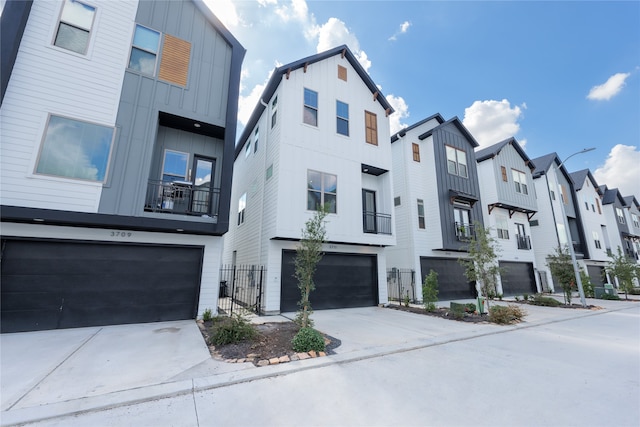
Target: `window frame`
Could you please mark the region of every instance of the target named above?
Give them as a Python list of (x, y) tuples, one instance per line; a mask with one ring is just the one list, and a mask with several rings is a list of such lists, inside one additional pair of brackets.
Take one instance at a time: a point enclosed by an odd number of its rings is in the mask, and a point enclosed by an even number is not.
[(528, 190), (527, 178), (525, 173), (519, 170), (512, 168), (512, 176), (514, 183), (516, 193), (525, 195), (529, 195)]
[(624, 213), (621, 208), (616, 207), (615, 209), (618, 222), (621, 224), (625, 224), (624, 215)]
[[(76, 0), (65, 0), (62, 5), (57, 21), (53, 38), (51, 45), (79, 55), (86, 56), (88, 53), (91, 42), (93, 30), (96, 21), (96, 17), (98, 8), (87, 3)], [(82, 53), (64, 46), (57, 44), (58, 38), (60, 32), (61, 24), (63, 24), (74, 29), (83, 31), (87, 33), (86, 44)], [(85, 7), (93, 9), (92, 12), (93, 13), (89, 30), (88, 30), (70, 22), (64, 21), (63, 18), (65, 7), (71, 3), (77, 3)]]
[[(155, 77), (158, 71), (158, 58), (160, 53), (160, 49), (162, 44), (162, 37), (163, 33), (141, 24), (136, 22), (133, 33), (129, 55), (129, 58), (127, 66), (127, 70), (143, 75)], [(153, 72), (151, 73), (133, 68), (130, 66), (132, 65), (131, 61), (134, 49), (150, 54), (153, 54), (155, 58)], [(149, 50), (135, 45), (134, 43), (136, 35), (137, 30), (139, 27), (144, 29), (158, 34), (158, 41), (155, 53)]]
[[(172, 149), (164, 149), (163, 154), (163, 159), (162, 166), (160, 172), (161, 176), (160, 177), (161, 182), (167, 182), (180, 181), (180, 180), (184, 181), (188, 181), (188, 173), (191, 155), (190, 153)], [(165, 169), (167, 157), (168, 152), (182, 155), (186, 155), (185, 166), (185, 171), (183, 175), (179, 175), (170, 173), (165, 173)], [(165, 175), (177, 177), (182, 179), (169, 180), (165, 180)]]
[(631, 214), (633, 224), (635, 228), (640, 228), (640, 218), (634, 213)]
[(592, 236), (594, 240), (595, 247), (598, 249), (602, 249), (601, 243), (600, 241), (598, 232), (594, 230), (593, 232), (592, 230)]
[(256, 128), (254, 132), (254, 147), (253, 151), (255, 154), (258, 150), (259, 134), (259, 126), (256, 126)]
[(277, 123), (277, 110), (278, 96), (276, 95), (273, 99), (271, 103), (271, 109), (272, 113), (271, 118), (271, 129), (273, 129)]
[[(303, 91), (303, 123), (311, 126), (318, 127), (319, 119), (319, 106), (318, 108), (319, 100), (319, 96), (318, 92), (311, 89), (305, 87)], [(315, 95), (315, 105), (307, 104), (307, 93)], [(307, 111), (311, 112), (313, 117), (315, 118), (315, 123), (310, 123), (307, 119)], [(313, 99), (308, 99), (311, 101)]]
[(240, 197), (238, 200), (238, 216), (237, 225), (239, 226), (245, 223), (245, 215), (247, 203), (247, 194), (245, 191)]
[[(469, 177), (468, 165), (467, 160), (467, 156), (465, 151), (450, 145), (445, 144), (445, 151), (447, 162), (447, 170), (449, 174), (455, 175), (464, 178), (468, 179)], [(460, 165), (464, 165), (465, 174), (463, 175), (461, 171)], [(455, 170), (453, 172), (450, 166), (454, 166)], [(453, 159), (449, 157), (451, 152), (453, 155)], [(464, 162), (459, 161), (464, 158)]]
[[(336, 100), (336, 132), (341, 135), (349, 137), (349, 104), (339, 100)], [(346, 107), (346, 117), (340, 116), (340, 106)], [(340, 132), (340, 123), (346, 123), (346, 133)]]
[[(109, 178), (109, 172), (111, 165), (116, 139), (116, 127), (101, 124), (85, 120), (73, 118), (66, 116), (49, 113), (47, 119), (39, 146), (38, 154), (33, 171), (34, 175), (53, 177), (78, 181), (105, 184)], [(49, 130), (52, 118), (57, 118), (62, 120), (95, 126), (111, 130), (111, 136), (109, 142), (109, 147), (104, 164), (103, 179), (92, 179), (58, 174), (49, 172), (38, 172), (44, 155), (50, 149), (48, 145), (56, 143), (49, 140), (50, 135)]]
[(510, 239), (509, 230), (509, 224), (508, 219), (504, 216), (496, 216), (496, 230), (497, 236), (499, 239), (508, 240)]
[(418, 224), (418, 228), (421, 229), (426, 229), (426, 220), (424, 208), (424, 200), (422, 199), (417, 199), (417, 204)]
[[(309, 208), (309, 193), (316, 193), (320, 194), (320, 206), (323, 206), (330, 202), (326, 202), (326, 195), (330, 195), (334, 197), (335, 202), (333, 206), (333, 210), (328, 210), (328, 213), (333, 214), (337, 214), (337, 182), (338, 178), (336, 174), (328, 173), (311, 169), (307, 170), (306, 192), (307, 198), (307, 211), (317, 211), (319, 207), (317, 205), (313, 208)], [(320, 174), (320, 189), (318, 190), (309, 187), (310, 177), (310, 173)], [(327, 191), (325, 188), (325, 176), (334, 177), (335, 179), (335, 192)]]

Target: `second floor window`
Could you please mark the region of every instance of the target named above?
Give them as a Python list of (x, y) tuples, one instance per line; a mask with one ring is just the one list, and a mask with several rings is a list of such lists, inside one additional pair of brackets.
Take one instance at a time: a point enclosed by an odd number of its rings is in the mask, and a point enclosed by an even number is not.
[(272, 128), (276, 125), (277, 121), (277, 102), (278, 100), (277, 95), (273, 100), (271, 104), (272, 113), (271, 120), (271, 128)]
[(601, 249), (601, 243), (599, 239), (599, 235), (598, 235), (597, 231), (592, 231), (592, 235), (594, 240), (595, 246), (596, 248)]
[(620, 224), (625, 224), (624, 215), (622, 209), (618, 208), (615, 208), (616, 212), (617, 219)]
[(498, 238), (503, 239), (509, 239), (509, 237), (508, 222), (506, 217), (497, 217), (496, 220), (496, 226), (497, 234)]
[(143, 74), (151, 75), (155, 75), (156, 65), (160, 39), (160, 33), (140, 25), (136, 25), (131, 51), (129, 63), (129, 69), (137, 71)]
[(349, 136), (349, 105), (345, 103), (340, 101), (336, 101), (336, 107), (337, 133), (342, 135)]
[(66, 0), (64, 4), (54, 41), (54, 45), (83, 55), (87, 53), (91, 30), (93, 25), (96, 8), (74, 0)]
[(256, 129), (254, 133), (254, 153), (258, 151), (259, 132), (259, 127), (256, 127)]
[(640, 222), (639, 217), (635, 214), (631, 214), (634, 227), (636, 228), (640, 228)]
[(304, 91), (304, 101), (303, 122), (310, 125), (314, 126), (318, 126), (318, 93), (312, 90), (305, 88)]
[(447, 164), (447, 169), (450, 174), (457, 175), (466, 178), (468, 177), (467, 162), (466, 157), (466, 153), (463, 151), (450, 146), (446, 146)]
[(309, 170), (307, 174), (307, 209), (314, 211), (319, 210), (322, 206), (326, 207), (329, 213), (337, 213), (337, 176), (331, 174)]
[(426, 226), (425, 221), (424, 201), (421, 199), (417, 199), (418, 220), (418, 225), (420, 229), (425, 229)]
[(512, 176), (514, 181), (515, 187), (515, 191), (524, 195), (528, 195), (528, 191), (526, 175), (522, 172), (514, 169), (512, 169)]

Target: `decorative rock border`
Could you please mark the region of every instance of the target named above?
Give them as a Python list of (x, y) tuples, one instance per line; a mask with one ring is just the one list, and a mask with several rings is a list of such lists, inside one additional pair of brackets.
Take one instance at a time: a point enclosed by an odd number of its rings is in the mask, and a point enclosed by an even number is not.
[(215, 346), (209, 346), (210, 353), (214, 359), (228, 363), (252, 363), (256, 366), (260, 367), (263, 366), (274, 365), (307, 359), (327, 356), (327, 352), (317, 352), (312, 350), (308, 352), (296, 353), (289, 355), (285, 355), (268, 359), (257, 359), (258, 355), (253, 353), (252, 354), (248, 354), (246, 358), (228, 359), (221, 356), (220, 353), (215, 350)]

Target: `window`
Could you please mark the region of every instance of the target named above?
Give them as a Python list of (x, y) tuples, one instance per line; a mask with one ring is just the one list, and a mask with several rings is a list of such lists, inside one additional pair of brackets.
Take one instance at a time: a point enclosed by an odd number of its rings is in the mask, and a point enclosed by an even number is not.
[(245, 158), (247, 158), (251, 152), (251, 140), (248, 140), (245, 147)]
[(632, 218), (632, 221), (635, 228), (640, 228), (640, 224), (639, 217), (635, 214), (631, 214)]
[(154, 75), (155, 73), (157, 55), (160, 38), (160, 33), (140, 25), (136, 25), (129, 63), (129, 69), (141, 72), (142, 74)]
[(599, 235), (598, 235), (597, 231), (592, 231), (592, 235), (594, 240), (595, 246), (597, 249), (601, 249), (601, 243), (599, 239)]
[(402, 197), (398, 196), (394, 198), (394, 207), (400, 206), (401, 204), (401, 198)]
[(418, 222), (418, 227), (421, 229), (425, 229), (426, 226), (425, 221), (424, 201), (421, 199), (417, 199)]
[(246, 193), (243, 193), (239, 200), (238, 205), (238, 225), (239, 225), (243, 224), (245, 220), (246, 200)]
[(338, 65), (338, 78), (342, 80), (347, 81), (347, 69), (344, 67), (340, 65)]
[(503, 239), (509, 239), (509, 237), (508, 222), (506, 217), (498, 216), (496, 218), (496, 224), (497, 234), (498, 238)]
[(417, 162), (420, 162), (420, 148), (418, 144), (416, 143), (412, 143), (413, 160)]
[(309, 170), (307, 176), (307, 210), (318, 210), (322, 206), (326, 206), (329, 213), (337, 213), (337, 176), (335, 175)]
[(365, 111), (365, 134), (366, 142), (373, 145), (378, 145), (377, 122), (377, 115), (368, 111)]
[(95, 15), (95, 7), (90, 6), (74, 0), (66, 0), (64, 4), (53, 45), (81, 54), (86, 54), (88, 48), (91, 31)]
[(304, 91), (304, 101), (303, 122), (313, 126), (317, 126), (318, 122), (318, 93), (309, 89), (305, 88)]
[(257, 152), (258, 148), (259, 134), (259, 127), (256, 127), (256, 129), (254, 133), (254, 153)]
[(85, 180), (104, 182), (106, 178), (114, 139), (114, 128), (52, 115), (49, 118), (36, 168), (35, 173)]
[(271, 128), (272, 128), (276, 125), (277, 121), (277, 104), (278, 100), (277, 95), (273, 100), (271, 104), (272, 111), (271, 122)]
[(469, 211), (465, 209), (454, 208), (454, 217), (456, 233), (456, 236), (461, 239), (465, 239), (471, 237), (471, 231)]
[(555, 193), (553, 190), (550, 190), (550, 193), (551, 199), (555, 201), (556, 200)]
[(563, 185), (559, 185), (559, 188), (561, 195), (562, 200), (565, 205), (568, 204), (568, 197), (566, 189), (567, 188)]
[(165, 150), (162, 173), (162, 182), (185, 181), (187, 180), (188, 166), (189, 154), (187, 153), (170, 150)]
[(506, 168), (503, 166), (501, 166), (501, 171), (502, 179), (504, 182), (508, 182), (507, 173)]
[(597, 208), (599, 214), (601, 215), (602, 213), (599, 201), (597, 197), (596, 196), (595, 200)]
[(467, 164), (466, 157), (466, 153), (463, 151), (450, 146), (446, 146), (447, 164), (448, 173), (460, 176), (466, 178), (468, 177)]
[(615, 208), (616, 212), (617, 219), (620, 224), (625, 224), (624, 215), (622, 209), (618, 208)]
[(521, 194), (528, 195), (528, 190), (526, 176), (523, 172), (513, 169), (512, 170), (512, 176), (515, 184), (515, 188), (516, 192)]
[(266, 180), (269, 180), (273, 175), (273, 165), (271, 165), (267, 168), (266, 173)]
[(342, 135), (349, 136), (349, 105), (340, 101), (336, 101), (337, 130), (337, 133)]

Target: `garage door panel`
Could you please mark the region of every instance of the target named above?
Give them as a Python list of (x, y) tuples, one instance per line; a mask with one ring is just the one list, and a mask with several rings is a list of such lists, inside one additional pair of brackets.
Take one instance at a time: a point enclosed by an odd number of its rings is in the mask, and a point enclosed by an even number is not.
[[(203, 247), (193, 247), (126, 244), (108, 244), (89, 242), (13, 240), (7, 240), (2, 261), (2, 332), (11, 332), (46, 329), (53, 327), (77, 327), (187, 319), (195, 318), (199, 294)], [(55, 310), (56, 321), (39, 321), (33, 316), (33, 312)]]
[(587, 271), (591, 281), (592, 285), (596, 287), (603, 287), (606, 282), (606, 278), (604, 268), (600, 266), (587, 266)]
[(464, 273), (465, 269), (456, 259), (446, 258), (441, 258), (421, 257), (420, 262), (421, 262), (422, 284), (432, 268), (438, 275), (438, 296), (439, 300), (449, 300), (475, 298), (476, 294), (474, 282), (469, 282)]
[(499, 261), (499, 266), (501, 269), (501, 279), (503, 294), (505, 296), (512, 296), (525, 294), (535, 294), (537, 290), (534, 273), (533, 264), (531, 263)]
[[(377, 304), (377, 261), (375, 255), (327, 253), (322, 258), (316, 270), (314, 278), (316, 288), (312, 293), (310, 298), (313, 309), (349, 308), (353, 307), (372, 306)], [(281, 311), (295, 311), (299, 308), (297, 304), (301, 297), (295, 277), (295, 251), (283, 251), (281, 293)]]

